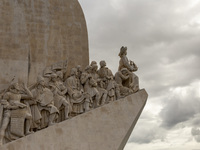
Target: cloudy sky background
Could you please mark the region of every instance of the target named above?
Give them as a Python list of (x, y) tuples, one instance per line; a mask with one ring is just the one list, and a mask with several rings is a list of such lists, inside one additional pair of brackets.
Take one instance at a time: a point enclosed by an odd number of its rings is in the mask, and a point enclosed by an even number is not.
[(148, 101), (142, 114), (124, 150), (200, 150), (200, 0), (79, 0), (85, 14), (88, 28), (90, 56), (90, 61), (94, 60), (98, 61), (105, 60), (108, 66), (113, 72), (117, 71), (119, 59), (118, 54), (121, 46), (128, 46), (128, 58), (132, 60), (138, 65), (139, 69), (136, 73), (140, 78), (140, 87), (145, 88), (149, 95)]

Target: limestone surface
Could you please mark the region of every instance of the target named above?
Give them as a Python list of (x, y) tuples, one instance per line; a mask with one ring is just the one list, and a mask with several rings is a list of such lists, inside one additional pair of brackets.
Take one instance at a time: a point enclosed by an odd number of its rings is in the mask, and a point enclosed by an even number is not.
[[(0, 90), (8, 85), (14, 76), (18, 76), (27, 81), (29, 85), (35, 82), (38, 74), (47, 66), (59, 61), (68, 60), (68, 66), (75, 66), (80, 64), (84, 67), (89, 64), (88, 37), (85, 18), (79, 3), (78, 0), (8, 0), (0, 0), (0, 71)], [(68, 71), (72, 68), (68, 67)]]
[(117, 100), (112, 102), (108, 104), (85, 113), (72, 118), (68, 120), (57, 124), (33, 134), (4, 145), (0, 149), (3, 150), (65, 150), (123, 150), (124, 147), (138, 119), (146, 103), (148, 95), (144, 89), (134, 94), (128, 96), (122, 99)]

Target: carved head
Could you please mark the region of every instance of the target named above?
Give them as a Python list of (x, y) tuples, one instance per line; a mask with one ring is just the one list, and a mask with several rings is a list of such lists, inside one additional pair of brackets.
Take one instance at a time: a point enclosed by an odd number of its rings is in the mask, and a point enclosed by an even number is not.
[(72, 68), (70, 73), (72, 77), (74, 74), (76, 76), (78, 73), (76, 68)]
[(19, 91), (20, 89), (20, 87), (18, 83), (19, 82), (12, 84), (12, 88), (13, 88)]
[(61, 79), (63, 79), (63, 72), (62, 71), (57, 71), (56, 73), (58, 78), (59, 77)]
[(101, 62), (100, 60), (100, 65), (101, 67), (105, 67), (106, 65), (106, 63), (103, 59)]
[(122, 46), (120, 49), (120, 51), (119, 56), (122, 57), (123, 55), (127, 55), (127, 47)]
[(91, 66), (89, 65), (87, 66), (86, 66), (85, 70), (87, 73), (91, 73)]
[(14, 77), (11, 82), (10, 87), (9, 85), (9, 89), (14, 90), (20, 91), (18, 90), (20, 90), (19, 81), (18, 82), (19, 79), (15, 78), (17, 77)]
[(92, 71), (97, 71), (98, 67), (97, 64), (92, 64), (91, 67)]
[(57, 74), (56, 73), (52, 73), (51, 75), (51, 79), (52, 81), (56, 81), (57, 79)]
[(95, 64), (97, 65), (97, 62), (96, 61), (92, 61), (90, 65), (91, 66)]
[(82, 72), (82, 68), (81, 65), (77, 65), (76, 67), (77, 71), (78, 71)]

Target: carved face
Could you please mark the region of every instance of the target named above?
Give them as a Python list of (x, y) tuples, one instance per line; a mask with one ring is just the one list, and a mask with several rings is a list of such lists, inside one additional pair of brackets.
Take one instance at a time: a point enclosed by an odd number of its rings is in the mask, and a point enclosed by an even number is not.
[(19, 85), (20, 84), (16, 83), (13, 85), (15, 89), (19, 91), (20, 89)]
[(38, 83), (43, 86), (45, 85), (45, 84), (44, 80), (42, 80)]
[(71, 76), (75, 75), (76, 77), (78, 74), (78, 72), (76, 68), (72, 68), (71, 71)]
[(77, 68), (77, 71), (82, 71), (82, 69), (80, 65), (79, 65), (75, 68)]
[(106, 66), (106, 62), (105, 61), (101, 61), (100, 64), (101, 67), (105, 67)]
[(96, 65), (92, 65), (92, 70), (96, 72), (98, 68), (98, 66)]
[(53, 73), (51, 76), (51, 80), (53, 81), (57, 81), (57, 74)]
[(63, 72), (59, 71), (57, 74), (60, 79), (63, 79)]

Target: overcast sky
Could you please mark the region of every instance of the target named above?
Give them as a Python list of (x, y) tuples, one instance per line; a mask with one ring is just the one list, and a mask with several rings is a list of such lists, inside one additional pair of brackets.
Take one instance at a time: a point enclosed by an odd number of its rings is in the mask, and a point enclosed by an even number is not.
[(118, 54), (121, 46), (128, 46), (128, 58), (132, 60), (138, 65), (139, 69), (136, 73), (140, 79), (140, 87), (145, 88), (149, 95), (148, 101), (142, 114), (124, 150), (200, 150), (200, 0), (79, 0), (85, 15), (87, 23), (89, 39), (90, 61), (94, 60), (98, 61), (103, 60), (107, 61), (107, 65), (113, 72), (117, 71), (119, 59)]

